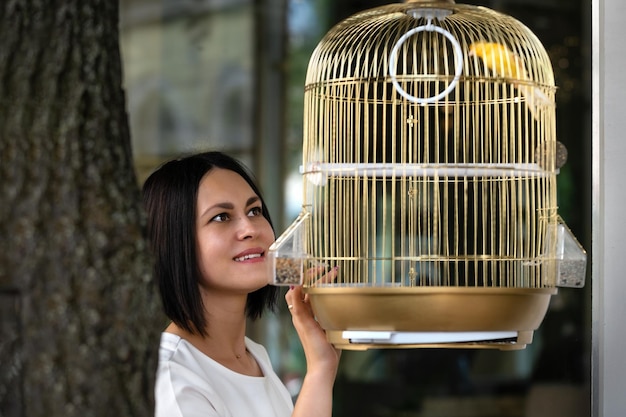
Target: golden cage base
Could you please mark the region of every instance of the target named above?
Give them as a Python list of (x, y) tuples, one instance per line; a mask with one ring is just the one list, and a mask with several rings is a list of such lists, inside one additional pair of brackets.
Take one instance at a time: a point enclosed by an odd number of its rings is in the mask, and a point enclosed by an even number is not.
[[(557, 292), (557, 288), (535, 288), (417, 287), (365, 287), (343, 286), (312, 286), (305, 289), (317, 320), (327, 333), (328, 340), (338, 348), (352, 350), (364, 350), (372, 348), (411, 348), (434, 347), (457, 348), (492, 348), (504, 350), (522, 349), (532, 341), (533, 333), (540, 325), (547, 311), (551, 296)], [(451, 341), (440, 343), (427, 338), (428, 342), (413, 342), (402, 336), (420, 333), (434, 335), (461, 335), (460, 339), (446, 337), (442, 339)], [(383, 339), (390, 336), (399, 335), (398, 342)], [(472, 339), (470, 335), (477, 335), (486, 334), (485, 338)], [(381, 340), (378, 336), (369, 337), (368, 333), (383, 335)], [(462, 337), (470, 334), (469, 341)], [(356, 338), (353, 334), (366, 334)]]

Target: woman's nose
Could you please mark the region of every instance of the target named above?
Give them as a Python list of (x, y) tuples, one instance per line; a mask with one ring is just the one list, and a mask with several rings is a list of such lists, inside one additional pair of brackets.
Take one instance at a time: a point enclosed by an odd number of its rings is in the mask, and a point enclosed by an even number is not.
[(251, 217), (245, 216), (241, 216), (238, 221), (238, 235), (239, 239), (244, 239), (251, 238), (255, 236), (257, 232), (257, 227), (255, 223)]

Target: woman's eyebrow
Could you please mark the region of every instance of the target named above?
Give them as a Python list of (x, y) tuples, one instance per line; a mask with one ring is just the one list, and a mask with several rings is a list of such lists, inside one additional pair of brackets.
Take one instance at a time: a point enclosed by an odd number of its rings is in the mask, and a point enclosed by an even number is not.
[[(223, 209), (231, 210), (234, 209), (234, 205), (232, 203), (228, 202), (220, 202), (222, 203), (217, 203), (211, 206), (206, 209), (201, 213), (200, 217), (204, 217), (207, 213), (216, 208)], [(260, 199), (257, 195), (250, 197), (246, 202), (245, 208), (256, 203), (261, 200)]]
[(254, 204), (260, 200), (260, 198), (259, 197), (255, 195), (255, 196), (249, 198), (246, 203), (246, 206), (250, 206), (250, 205)]
[(221, 202), (208, 207), (201, 213), (200, 217), (203, 217), (208, 213), (214, 209), (218, 208), (219, 209), (225, 209), (230, 210), (234, 209), (234, 205), (232, 203), (226, 202)]

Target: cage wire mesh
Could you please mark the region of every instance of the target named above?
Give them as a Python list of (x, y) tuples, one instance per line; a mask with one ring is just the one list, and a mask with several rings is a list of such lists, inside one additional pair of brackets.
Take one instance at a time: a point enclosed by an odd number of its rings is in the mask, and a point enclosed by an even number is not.
[[(533, 298), (536, 289), (545, 300), (530, 307), (541, 316), (526, 326), (537, 327), (556, 285), (583, 286), (586, 263), (585, 253), (557, 213), (556, 176), (566, 157), (566, 149), (556, 140), (554, 76), (549, 58), (539, 39), (517, 19), (483, 7), (458, 5), (450, 1), (415, 1), (369, 9), (340, 22), (325, 35), (311, 56), (305, 83), (303, 159), (303, 210), (298, 220), (280, 237), (270, 251), (279, 261), (287, 259), (292, 269), (290, 277), (305, 277), (304, 283), (318, 317), (327, 318), (327, 327), (391, 330), (456, 330), (450, 323), (423, 326), (423, 321), (403, 318), (400, 326), (396, 316), (407, 316), (402, 310), (388, 311), (390, 302), (404, 308), (394, 296), (417, 295), (429, 313), (439, 307), (423, 299), (426, 288), (445, 290), (448, 294), (479, 290), (523, 290)], [(372, 290), (385, 306), (386, 322), (354, 310), (348, 315), (365, 317), (364, 321), (345, 319), (335, 323), (338, 312), (319, 298), (324, 294), (342, 294), (339, 304), (347, 302), (345, 288)], [(338, 273), (331, 280), (305, 274), (310, 267), (319, 266), (338, 267)], [(290, 283), (280, 266), (273, 271), (274, 283)], [(375, 298), (367, 297), (351, 307), (368, 309)], [(460, 327), (490, 328), (478, 323)]]

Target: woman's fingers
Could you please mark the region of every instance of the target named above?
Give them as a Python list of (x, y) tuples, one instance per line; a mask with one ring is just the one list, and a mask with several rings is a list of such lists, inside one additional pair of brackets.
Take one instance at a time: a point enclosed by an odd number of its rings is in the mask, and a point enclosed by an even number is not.
[(302, 306), (305, 301), (304, 296), (302, 293), (302, 286), (290, 286), (290, 288), (285, 295), (285, 299), (287, 303), (288, 307), (291, 313), (295, 309), (299, 310)]
[[(337, 277), (339, 268), (337, 265), (324, 274), (327, 269), (323, 266), (317, 266), (307, 270), (305, 273), (305, 282), (308, 282), (313, 279), (316, 280), (309, 284), (310, 286), (314, 286), (318, 284), (325, 284), (334, 282)], [(305, 294), (302, 286), (290, 286), (290, 290), (286, 293), (285, 297), (288, 308), (292, 313), (294, 309), (300, 309), (304, 303), (307, 307), (312, 312), (312, 310), (308, 300), (308, 294)], [(315, 279), (318, 276), (323, 273), (319, 278)]]
[(325, 266), (321, 265), (319, 266), (312, 267), (304, 271), (304, 277), (303, 282), (307, 284), (311, 284), (311, 281), (313, 281), (325, 271)]
[(323, 274), (326, 270), (326, 266), (317, 266), (308, 269), (305, 273), (305, 277), (304, 282), (310, 283), (310, 285), (323, 284), (332, 283), (336, 278), (338, 274), (339, 267), (337, 266), (334, 267), (324, 274)]
[(320, 278), (319, 282), (320, 281), (323, 283), (330, 283), (334, 282), (337, 277), (339, 269), (339, 266), (334, 266), (333, 268)]

